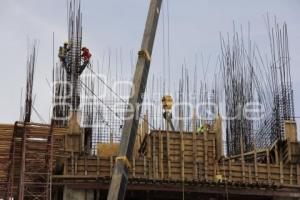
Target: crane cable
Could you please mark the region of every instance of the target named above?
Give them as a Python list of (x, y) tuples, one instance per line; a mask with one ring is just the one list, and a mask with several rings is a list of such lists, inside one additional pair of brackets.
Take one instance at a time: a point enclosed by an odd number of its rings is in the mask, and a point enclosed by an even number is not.
[(119, 115), (115, 112), (114, 112), (112, 108), (111, 108), (107, 105), (106, 105), (104, 101), (96, 95), (94, 91), (87, 86), (84, 82), (80, 80), (80, 84), (90, 91), (92, 95), (93, 95), (103, 104), (113, 113), (114, 113), (116, 117), (122, 121), (123, 121)]
[[(87, 67), (87, 69), (89, 69), (95, 76), (96, 74), (97, 79), (101, 81), (111, 92), (119, 98), (122, 102), (127, 104), (128, 102), (125, 100), (110, 87), (100, 76), (95, 73), (91, 67)], [(93, 95), (101, 101), (101, 103), (103, 103), (109, 110), (110, 111), (116, 115), (118, 119), (119, 118), (121, 121), (125, 121), (116, 113), (107, 105), (106, 105), (104, 101), (97, 96), (88, 86), (81, 81), (81, 84), (89, 90), (90, 90)], [(144, 120), (145, 123), (149, 125), (152, 129), (155, 129), (155, 127), (142, 116), (140, 116), (142, 120)]]

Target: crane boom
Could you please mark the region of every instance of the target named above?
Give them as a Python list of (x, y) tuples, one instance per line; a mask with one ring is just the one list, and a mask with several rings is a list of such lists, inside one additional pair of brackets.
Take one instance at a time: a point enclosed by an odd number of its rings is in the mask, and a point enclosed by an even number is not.
[(117, 157), (114, 169), (108, 194), (108, 200), (120, 200), (124, 199), (128, 180), (129, 160), (131, 159), (135, 140), (144, 96), (151, 60), (152, 51), (158, 23), (162, 2), (162, 0), (151, 0), (146, 25), (144, 32), (143, 39), (137, 62), (133, 80), (133, 84), (131, 90), (131, 94), (129, 99), (129, 103), (125, 115), (125, 121), (122, 133), (118, 157)]

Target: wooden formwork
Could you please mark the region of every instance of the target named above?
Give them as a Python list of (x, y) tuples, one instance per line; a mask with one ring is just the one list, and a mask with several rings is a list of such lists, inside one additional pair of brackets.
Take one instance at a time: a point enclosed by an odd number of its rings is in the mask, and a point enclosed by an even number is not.
[(0, 194), (4, 194), (6, 193), (6, 191), (8, 180), (8, 169), (10, 162), (9, 157), (10, 159), (10, 150), (12, 138), (14, 127), (14, 125), (6, 124), (2, 124), (0, 127)]
[[(227, 158), (222, 155), (220, 137), (213, 126), (210, 130), (203, 133), (189, 132), (174, 132), (154, 130), (149, 135), (146, 127), (140, 126), (133, 157), (130, 161), (130, 180), (161, 181), (166, 185), (169, 181), (192, 183), (213, 183), (255, 185), (262, 185), (271, 187), (300, 188), (300, 166), (297, 160), (299, 144), (288, 140), (284, 142), (274, 144), (271, 148), (252, 152), (247, 152)], [(79, 153), (70, 152), (66, 147), (67, 138), (70, 130), (66, 128), (54, 128), (53, 131), (54, 138), (53, 143), (53, 170), (59, 162), (64, 168), (62, 174), (56, 174), (54, 184), (58, 181), (70, 178), (75, 181), (83, 181), (89, 179), (89, 184), (95, 183), (100, 179), (108, 180), (112, 174), (117, 151), (114, 151), (110, 154), (89, 155), (85, 152)], [(14, 125), (0, 125), (0, 155), (1, 159), (0, 166), (0, 194), (4, 191), (7, 185), (8, 169), (11, 160), (9, 160), (12, 137)], [(42, 128), (38, 126), (31, 126), (29, 132), (43, 135), (49, 132), (49, 126)], [(139, 147), (146, 145), (143, 152), (139, 152)], [(282, 145), (282, 157), (280, 153), (278, 145)], [(36, 150), (40, 148), (38, 144)]]
[[(154, 131), (148, 136), (147, 151), (145, 155), (135, 154), (131, 161), (130, 178), (143, 178), (151, 180), (167, 180), (190, 181), (202, 181), (223, 182), (251, 184), (262, 184), (271, 186), (292, 187), (300, 187), (300, 164), (286, 163), (281, 162), (275, 163), (265, 162), (267, 163), (256, 162), (256, 160), (246, 162), (242, 160), (223, 158), (218, 160), (215, 132), (209, 132), (202, 134), (185, 133), (160, 131)], [(111, 176), (112, 170), (114, 166), (114, 162), (116, 155), (112, 156), (75, 156), (68, 159), (66, 165), (65, 176), (84, 176), (107, 177)]]

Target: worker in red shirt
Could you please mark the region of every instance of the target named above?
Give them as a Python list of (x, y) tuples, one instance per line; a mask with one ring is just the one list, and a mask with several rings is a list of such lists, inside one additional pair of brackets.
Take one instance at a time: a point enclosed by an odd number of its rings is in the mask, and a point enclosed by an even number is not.
[(83, 60), (83, 64), (81, 66), (79, 70), (79, 74), (81, 74), (89, 63), (90, 61), (90, 59), (92, 55), (89, 50), (88, 48), (84, 47), (81, 49), (82, 53), (81, 56)]

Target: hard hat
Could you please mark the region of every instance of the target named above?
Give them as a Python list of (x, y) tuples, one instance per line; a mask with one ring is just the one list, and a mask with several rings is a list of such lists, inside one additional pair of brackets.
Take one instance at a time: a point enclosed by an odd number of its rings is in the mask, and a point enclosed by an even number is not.
[(68, 45), (69, 44), (67, 40), (66, 42), (65, 40), (64, 45)]

